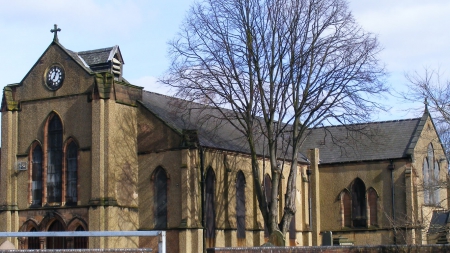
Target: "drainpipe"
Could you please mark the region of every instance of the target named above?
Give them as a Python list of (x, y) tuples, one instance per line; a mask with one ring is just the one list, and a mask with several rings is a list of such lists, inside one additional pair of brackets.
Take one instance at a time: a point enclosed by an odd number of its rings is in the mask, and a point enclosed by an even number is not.
[(394, 181), (394, 177), (393, 173), (395, 168), (395, 166), (392, 159), (388, 167), (391, 173), (391, 181), (392, 203), (391, 202), (392, 208), (392, 223), (394, 230), (394, 235), (393, 239), (395, 246), (397, 243), (396, 231), (395, 226), (396, 226), (395, 222), (395, 194)]
[(205, 222), (205, 215), (204, 211), (206, 210), (205, 202), (204, 189), (205, 178), (204, 171), (204, 151), (201, 145), (199, 145), (200, 166), (200, 177), (201, 205), (201, 222), (203, 229), (203, 240), (202, 238), (203, 246), (203, 252), (206, 252), (206, 242), (205, 235), (206, 237)]
[(309, 228), (311, 232), (312, 230), (312, 201), (311, 186), (311, 182), (310, 177), (312, 173), (310, 166), (309, 165), (306, 171), (306, 172), (308, 179), (308, 196), (309, 214)]

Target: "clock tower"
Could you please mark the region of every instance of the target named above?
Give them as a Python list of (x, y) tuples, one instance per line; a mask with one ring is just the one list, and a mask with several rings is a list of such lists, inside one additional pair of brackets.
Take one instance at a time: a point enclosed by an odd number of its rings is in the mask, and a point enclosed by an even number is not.
[[(132, 85), (122, 78), (122, 67), (124, 63), (119, 47), (115, 46), (93, 50), (77, 52), (66, 49), (58, 40), (58, 32), (62, 30), (55, 25), (51, 31), (54, 35), (52, 42), (20, 82), (8, 85), (4, 88), (1, 107), (2, 117), (2, 149), (0, 183), (2, 187), (0, 194), (0, 231), (22, 232), (37, 231), (86, 231), (137, 230), (137, 224), (128, 220), (137, 220), (137, 200), (136, 196), (137, 170), (136, 131), (135, 126), (136, 117), (128, 117), (137, 113), (136, 101), (142, 98), (142, 88)], [(20, 249), (59, 248), (82, 248), (131, 247), (137, 244), (136, 238), (67, 238), (39, 240), (39, 238), (29, 238), (13, 239), (13, 243)], [(119, 219), (110, 219), (106, 217), (122, 217)], [(124, 147), (122, 143), (129, 143), (129, 147)]]

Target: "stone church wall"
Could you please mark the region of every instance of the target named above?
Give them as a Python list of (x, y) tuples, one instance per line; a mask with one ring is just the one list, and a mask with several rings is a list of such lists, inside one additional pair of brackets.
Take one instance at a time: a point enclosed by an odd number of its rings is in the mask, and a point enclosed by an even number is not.
[[(76, 94), (85, 94), (92, 91), (93, 78), (85, 70), (60, 48), (55, 46), (50, 46), (48, 49), (36, 63), (23, 80), (20, 89), (17, 89), (16, 97), (25, 100), (36, 100), (44, 98), (66, 96), (72, 96)], [(64, 85), (59, 89), (55, 91), (49, 91), (45, 84), (45, 72), (49, 66), (56, 63), (59, 64), (65, 71), (65, 76)]]
[[(348, 239), (358, 245), (363, 245), (390, 244), (394, 243), (394, 237), (390, 229), (396, 225), (399, 232), (396, 239), (398, 243), (407, 243), (408, 237), (402, 232), (404, 227), (410, 224), (407, 218), (407, 199), (406, 192), (412, 191), (412, 186), (408, 186), (407, 183), (410, 178), (410, 174), (405, 172), (411, 169), (411, 163), (406, 159), (397, 159), (392, 161), (388, 160), (382, 161), (345, 163), (333, 165), (327, 165), (325, 164), (320, 166), (321, 180), (321, 217), (323, 217), (321, 224), (321, 231), (333, 231), (333, 235), (338, 235)], [(370, 224), (369, 220), (370, 214), (369, 202), (366, 202), (367, 212), (367, 223), (370, 225), (360, 228), (356, 228), (344, 226), (343, 202), (340, 195), (344, 191), (352, 192), (351, 186), (356, 178), (361, 179), (365, 186), (366, 193), (371, 188), (376, 191), (377, 196), (376, 203), (376, 224)], [(393, 221), (391, 174), (390, 166), (394, 167), (393, 173), (394, 183), (395, 221)]]
[[(413, 222), (423, 226), (423, 228), (416, 236), (416, 243), (421, 244), (427, 244), (427, 232), (430, 221), (434, 210), (448, 210), (449, 208), (447, 188), (449, 188), (448, 179), (448, 166), (445, 154), (433, 124), (430, 118), (428, 118), (424, 125), (418, 127), (423, 127), (423, 131), (418, 139), (414, 154), (411, 173), (413, 180), (412, 184), (415, 186), (416, 191), (412, 198), (414, 201), (410, 200), (411, 212), (409, 215), (413, 220)], [(429, 204), (425, 203), (424, 194), (427, 189), (433, 191), (435, 189), (429, 189), (424, 182), (424, 174), (423, 170), (424, 166), (424, 160), (428, 159), (428, 147), (432, 145), (434, 159), (437, 163), (439, 167), (439, 188), (435, 190), (439, 191), (439, 199), (438, 203)]]

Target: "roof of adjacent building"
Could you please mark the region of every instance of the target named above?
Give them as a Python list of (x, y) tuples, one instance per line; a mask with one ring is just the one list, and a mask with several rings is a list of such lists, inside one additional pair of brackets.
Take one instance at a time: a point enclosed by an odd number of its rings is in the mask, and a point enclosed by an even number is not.
[(82, 51), (77, 53), (89, 66), (101, 64), (106, 63), (112, 60), (113, 59), (115, 54), (118, 53), (120, 54), (120, 50), (118, 46), (116, 44), (116, 46), (98, 49), (86, 51)]
[(428, 233), (432, 234), (435, 233), (442, 233), (447, 231), (447, 224), (450, 223), (450, 218), (449, 213), (448, 211), (438, 210), (440, 211), (435, 211), (433, 212), (428, 231)]
[[(147, 91), (143, 91), (142, 104), (156, 116), (175, 130), (181, 133), (185, 130), (196, 130), (200, 146), (244, 153), (250, 153), (246, 137), (226, 120), (225, 121), (219, 111), (210, 107), (205, 105)], [(267, 149), (264, 149), (264, 144), (261, 140), (256, 140), (257, 154), (262, 155), (267, 154)], [(303, 154), (299, 154), (299, 162), (307, 162), (307, 158)]]
[(429, 115), (426, 110), (422, 118), (367, 123), (363, 124), (355, 124), (343, 126), (333, 126), (310, 129), (305, 139), (301, 148), (303, 152), (308, 149), (315, 148), (319, 148), (321, 164), (365, 161), (378, 160), (386, 160), (404, 158), (410, 157), (416, 144), (426, 119)]

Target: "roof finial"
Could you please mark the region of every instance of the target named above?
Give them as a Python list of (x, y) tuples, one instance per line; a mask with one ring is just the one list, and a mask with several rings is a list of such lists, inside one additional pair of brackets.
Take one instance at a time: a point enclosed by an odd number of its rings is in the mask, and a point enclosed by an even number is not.
[(428, 100), (426, 96), (424, 100), (425, 108), (425, 112), (428, 112)]
[(54, 29), (49, 30), (53, 33), (54, 33), (54, 36), (53, 41), (56, 42), (60, 42), (58, 41), (57, 32), (61, 31), (61, 29), (59, 28), (57, 28), (57, 24), (54, 24)]

